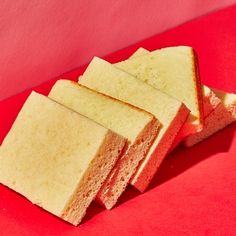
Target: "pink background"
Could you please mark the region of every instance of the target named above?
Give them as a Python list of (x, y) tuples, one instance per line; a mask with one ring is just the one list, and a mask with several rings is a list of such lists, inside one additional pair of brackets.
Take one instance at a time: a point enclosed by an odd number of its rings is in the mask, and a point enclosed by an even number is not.
[(5, 0), (1, 0), (0, 7), (0, 100), (5, 98), (34, 85), (39, 84), (46, 81), (87, 62), (95, 55), (102, 56), (132, 44), (157, 33), (201, 15), (236, 2), (235, 0), (207, 0), (203, 1), (195, 0), (168, 0), (164, 1), (158, 0), (151, 0), (147, 1), (141, 0), (132, 1), (118, 0), (86, 1), (78, 0), (60, 1), (56, 0), (44, 1), (33, 0), (29, 1), (23, 0), (13, 1)]

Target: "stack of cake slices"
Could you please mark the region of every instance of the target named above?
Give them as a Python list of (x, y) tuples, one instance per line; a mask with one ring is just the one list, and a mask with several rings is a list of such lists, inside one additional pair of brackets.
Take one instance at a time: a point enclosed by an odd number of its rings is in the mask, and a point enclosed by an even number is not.
[(33, 91), (29, 96), (0, 148), (0, 183), (19, 193), (35, 204), (68, 222), (77, 225), (81, 222), (91, 202), (96, 201), (107, 209), (113, 208), (129, 184), (141, 192), (146, 190), (167, 154), (180, 144), (189, 147), (198, 143), (230, 124), (236, 120), (236, 95), (211, 88), (201, 84), (199, 76), (197, 58), (193, 48), (184, 46), (159, 49), (151, 52), (141, 47), (129, 58), (116, 64), (112, 64), (95, 56), (84, 73), (78, 78), (78, 83), (67, 80), (58, 80), (53, 87), (47, 97)]

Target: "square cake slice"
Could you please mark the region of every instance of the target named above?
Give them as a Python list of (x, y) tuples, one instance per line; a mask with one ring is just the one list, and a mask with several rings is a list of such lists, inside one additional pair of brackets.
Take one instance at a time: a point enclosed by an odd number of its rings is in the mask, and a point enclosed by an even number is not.
[(129, 142), (127, 149), (123, 154), (109, 175), (99, 192), (96, 199), (109, 210), (114, 206), (125, 189), (140, 163), (145, 157), (147, 153), (158, 133), (159, 127), (159, 123), (153, 115), (145, 111), (120, 101), (97, 92), (77, 83), (66, 80), (60, 80), (55, 84), (50, 93), (49, 97), (73, 110), (78, 112), (106, 127), (127, 138)]
[(189, 113), (189, 111), (184, 104), (170, 96), (158, 90), (127, 73), (117, 68), (113, 65), (99, 58), (95, 57), (89, 65), (84, 74), (79, 78), (79, 83), (105, 94), (145, 110), (153, 114), (161, 123), (161, 128), (159, 134), (152, 145), (146, 157), (140, 164), (137, 170), (130, 181), (131, 185), (135, 186), (139, 190), (143, 192), (148, 186), (153, 177), (164, 158), (179, 130), (185, 121)]
[(0, 183), (14, 190), (24, 196), (34, 204), (39, 206), (57, 216), (75, 225), (79, 224), (86, 212), (86, 210), (96, 195), (107, 176), (115, 164), (126, 143), (126, 139), (105, 128), (83, 116), (61, 105), (42, 95), (32, 92), (25, 103), (7, 136), (4, 140), (0, 149)]

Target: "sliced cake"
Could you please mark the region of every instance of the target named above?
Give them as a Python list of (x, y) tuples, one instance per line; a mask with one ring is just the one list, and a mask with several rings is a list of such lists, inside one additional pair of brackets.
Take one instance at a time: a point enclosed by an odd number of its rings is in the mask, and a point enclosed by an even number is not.
[(190, 120), (195, 122), (197, 124), (203, 123), (203, 114), (202, 93), (200, 80), (198, 74), (198, 70), (197, 59), (195, 54), (193, 48), (185, 46), (180, 46), (176, 47), (169, 47), (146, 53), (143, 49), (139, 51), (138, 56), (131, 57), (130, 59), (114, 64), (119, 68), (131, 74), (139, 79), (168, 94), (183, 102), (187, 106), (191, 113)]
[[(144, 191), (147, 187), (165, 156), (181, 126), (182, 126), (188, 115), (189, 111), (184, 104), (166, 94), (161, 92), (129, 74), (117, 68), (111, 64), (101, 59), (95, 57), (87, 68), (83, 76), (80, 78), (79, 83), (91, 88), (95, 90), (118, 99), (143, 109), (155, 115), (162, 125), (159, 134), (155, 140), (146, 157), (140, 164), (138, 169), (130, 181), (131, 184), (141, 191)], [(99, 196), (100, 200), (107, 194), (101, 190)]]
[(50, 93), (49, 97), (82, 114), (125, 137), (130, 141), (126, 151), (117, 163), (106, 180), (96, 198), (108, 209), (111, 209), (116, 203), (118, 199), (126, 187), (131, 177), (135, 172), (141, 160), (143, 160), (157, 135), (159, 126), (159, 123), (153, 115), (140, 109), (117, 100), (97, 92), (71, 81), (61, 80), (55, 84)]
[(196, 133), (191, 135), (184, 140), (184, 145), (187, 146), (192, 146), (207, 138), (213, 134), (227, 126), (232, 123), (236, 121), (236, 94), (228, 93), (214, 89), (205, 87), (204, 91), (205, 97), (209, 97), (208, 101), (210, 102), (204, 104), (209, 104), (205, 106), (204, 105), (205, 117), (205, 123), (202, 131)]
[(171, 47), (151, 52), (143, 48), (139, 48), (128, 60), (115, 64), (120, 68), (134, 75), (138, 78), (167, 93), (183, 102), (190, 110), (191, 112), (188, 118), (178, 133), (169, 151), (170, 152), (172, 150), (187, 137), (190, 135), (201, 131), (203, 127), (203, 105), (204, 99), (202, 95), (203, 92), (200, 84), (200, 80), (198, 74), (198, 67), (197, 58), (192, 48), (190, 47), (181, 46), (179, 47)]
[(126, 143), (126, 139), (103, 127), (85, 117), (78, 114), (46, 97), (33, 92), (28, 98), (13, 125), (10, 131), (3, 142), (0, 151), (0, 182), (24, 196), (32, 202), (59, 217), (75, 225), (79, 224), (86, 212), (86, 210), (96, 195), (102, 184), (113, 167)]

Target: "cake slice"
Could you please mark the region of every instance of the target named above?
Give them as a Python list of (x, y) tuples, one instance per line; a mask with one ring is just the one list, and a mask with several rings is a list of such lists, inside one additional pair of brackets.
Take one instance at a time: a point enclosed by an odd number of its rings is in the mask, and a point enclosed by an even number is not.
[(209, 105), (204, 106), (205, 116), (205, 123), (203, 129), (201, 131), (191, 135), (184, 140), (184, 145), (189, 147), (194, 145), (202, 141), (218, 131), (224, 128), (230, 124), (236, 121), (236, 94), (228, 93), (214, 89), (210, 89), (205, 86), (204, 93), (206, 98), (210, 98), (208, 99), (209, 103), (204, 103)]
[[(95, 57), (89, 65), (82, 77), (80, 77), (79, 83), (98, 91), (143, 109), (155, 115), (162, 125), (159, 134), (155, 140), (146, 157), (140, 164), (138, 169), (129, 182), (140, 191), (144, 191), (147, 187), (165, 156), (181, 126), (182, 126), (188, 115), (189, 111), (184, 104), (166, 94), (139, 80), (127, 73), (118, 69), (111, 64), (101, 59)], [(107, 193), (100, 191), (100, 199)]]
[(82, 114), (125, 137), (130, 141), (126, 151), (118, 161), (116, 165), (111, 172), (102, 187), (97, 196), (97, 198), (107, 209), (111, 209), (116, 203), (118, 199), (127, 186), (130, 179), (136, 170), (139, 164), (144, 158), (158, 133), (159, 123), (155, 117), (149, 113), (130, 105), (124, 103), (113, 98), (109, 97), (85, 87), (77, 83), (65, 80), (60, 80), (55, 84), (50, 93), (49, 97)]
[(198, 67), (197, 58), (192, 48), (190, 47), (181, 46), (179, 47), (171, 47), (151, 52), (140, 47), (128, 60), (115, 64), (120, 68), (127, 71), (155, 87), (167, 93), (183, 102), (190, 110), (188, 118), (178, 133), (173, 142), (171, 147), (168, 152), (170, 152), (188, 136), (201, 131), (203, 127), (203, 103), (206, 99), (203, 98), (202, 93), (203, 93), (198, 74)]
[(188, 137), (194, 136), (195, 134), (199, 134), (204, 129), (206, 120), (205, 119), (221, 102), (220, 100), (212, 90), (206, 86), (202, 86), (203, 96), (203, 105), (204, 121), (204, 125), (199, 125), (194, 122), (195, 121), (191, 122), (188, 120), (186, 121), (180, 130), (175, 139), (170, 150), (168, 151), (170, 152), (177, 146), (180, 144), (184, 144), (184, 140)]
[(203, 114), (202, 93), (200, 80), (198, 74), (198, 70), (197, 59), (195, 54), (193, 48), (185, 46), (179, 46), (177, 47), (170, 47), (157, 50), (147, 53), (145, 50), (141, 49), (137, 55), (130, 58), (129, 59), (115, 64), (115, 66), (131, 74), (137, 78), (166, 93), (174, 97), (185, 104), (191, 112), (188, 120), (194, 121), (197, 124), (203, 124)]
[(126, 139), (103, 127), (85, 117), (80, 115), (42, 95), (32, 92), (28, 98), (8, 134), (2, 144), (0, 151), (0, 182), (24, 196), (32, 202), (59, 217), (75, 225), (79, 224), (86, 212), (86, 210), (94, 198), (108, 174), (115, 164), (122, 150), (126, 143)]

